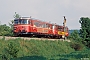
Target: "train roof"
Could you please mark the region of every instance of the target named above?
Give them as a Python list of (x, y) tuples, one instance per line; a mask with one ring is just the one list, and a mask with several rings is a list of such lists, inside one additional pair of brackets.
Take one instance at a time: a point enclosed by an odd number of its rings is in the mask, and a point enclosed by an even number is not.
[[(20, 18), (15, 18), (15, 20), (20, 19), (29, 19), (40, 22), (48, 24), (56, 25), (59, 26), (64, 27), (64, 26), (54, 23), (52, 23), (44, 21), (37, 19), (29, 17), (18, 17)], [(66, 25), (66, 27), (67, 27), (67, 26)]]
[(15, 20), (18, 19), (31, 19), (31, 17), (18, 17), (20, 18), (15, 18)]

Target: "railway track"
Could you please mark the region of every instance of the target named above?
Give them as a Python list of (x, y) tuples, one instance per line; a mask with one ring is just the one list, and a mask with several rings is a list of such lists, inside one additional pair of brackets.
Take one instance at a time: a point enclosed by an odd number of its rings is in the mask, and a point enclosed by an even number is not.
[(18, 39), (19, 38), (25, 40), (33, 40), (31, 39), (38, 40), (46, 40), (57, 41), (55, 40), (59, 41), (57, 40), (64, 41), (70, 42), (70, 40), (66, 39), (67, 40), (61, 39), (55, 39), (43, 38), (38, 38), (32, 37), (34, 38), (28, 37), (17, 37), (5, 36), (0, 36), (0, 39), (10, 40), (11, 39)]

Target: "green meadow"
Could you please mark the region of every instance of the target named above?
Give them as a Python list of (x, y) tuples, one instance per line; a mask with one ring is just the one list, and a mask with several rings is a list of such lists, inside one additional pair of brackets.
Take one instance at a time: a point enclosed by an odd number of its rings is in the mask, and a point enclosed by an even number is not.
[(28, 40), (24, 40), (20, 38), (15, 39), (5, 40), (5, 38), (4, 36), (1, 40), (0, 38), (0, 60), (6, 60), (4, 59), (9, 60), (77, 60), (86, 59), (90, 59), (90, 55), (89, 52), (90, 54), (90, 49), (86, 47), (82, 44), (78, 42), (76, 42), (72, 40), (71, 41), (71, 42), (57, 40), (59, 41), (40, 40), (36, 40), (34, 39)]

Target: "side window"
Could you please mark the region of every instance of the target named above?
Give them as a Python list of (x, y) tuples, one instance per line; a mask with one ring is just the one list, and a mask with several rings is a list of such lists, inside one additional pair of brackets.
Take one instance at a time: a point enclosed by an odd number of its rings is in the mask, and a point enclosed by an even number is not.
[(38, 27), (38, 22), (34, 22), (34, 26)]
[(59, 31), (63, 31), (63, 27), (60, 27), (59, 25), (58, 29)]
[(51, 28), (49, 23), (48, 25), (47, 23), (47, 28), (51, 29), (49, 28)]
[(47, 24), (42, 24), (43, 29), (44, 28), (47, 28)]
[(40, 27), (40, 23), (36, 21), (35, 23), (34, 21), (34, 26), (39, 27)]
[(47, 28), (50, 28), (50, 24), (47, 24)]
[(45, 28), (45, 24), (43, 24), (43, 28)]

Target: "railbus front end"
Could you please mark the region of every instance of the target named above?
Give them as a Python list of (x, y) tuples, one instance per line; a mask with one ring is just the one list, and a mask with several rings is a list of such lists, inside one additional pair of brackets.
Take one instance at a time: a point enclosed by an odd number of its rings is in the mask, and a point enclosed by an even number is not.
[(25, 34), (29, 34), (30, 30), (30, 25), (31, 27), (30, 22), (30, 18), (17, 18), (14, 20), (14, 24), (13, 29), (14, 35), (18, 36), (19, 35)]

